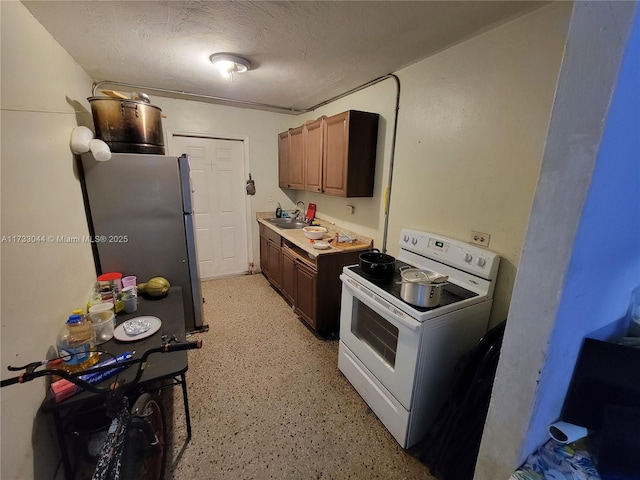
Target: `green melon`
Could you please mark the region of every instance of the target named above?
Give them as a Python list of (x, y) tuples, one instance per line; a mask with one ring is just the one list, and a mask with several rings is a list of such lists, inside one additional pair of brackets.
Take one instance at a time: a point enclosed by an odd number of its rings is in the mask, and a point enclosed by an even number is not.
[(150, 296), (155, 297), (159, 297), (163, 296), (167, 294), (170, 288), (170, 283), (165, 278), (161, 277), (154, 277), (147, 282), (144, 286), (144, 293)]

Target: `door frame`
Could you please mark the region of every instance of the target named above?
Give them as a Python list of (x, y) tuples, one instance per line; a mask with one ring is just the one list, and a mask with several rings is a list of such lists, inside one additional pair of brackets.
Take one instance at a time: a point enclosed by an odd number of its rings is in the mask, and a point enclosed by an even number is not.
[[(179, 131), (167, 129), (166, 142), (167, 151), (171, 151), (173, 144), (173, 138), (177, 136), (209, 139), (216, 140), (243, 141), (243, 178), (248, 179), (248, 172), (250, 172), (249, 149), (249, 138), (245, 135), (236, 135), (226, 134), (222, 135), (212, 134), (207, 134), (200, 132)], [(248, 262), (247, 269), (248, 273), (255, 273), (255, 262), (253, 252), (253, 223), (251, 220), (251, 201), (246, 197), (250, 197), (245, 192), (245, 220), (247, 235), (247, 254)]]

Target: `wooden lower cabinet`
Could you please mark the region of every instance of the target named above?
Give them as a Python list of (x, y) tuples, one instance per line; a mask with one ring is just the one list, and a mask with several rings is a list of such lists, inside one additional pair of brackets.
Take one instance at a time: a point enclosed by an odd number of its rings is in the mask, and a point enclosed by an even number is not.
[[(322, 336), (329, 337), (337, 334), (339, 327), (341, 292), (342, 285), (339, 276), (344, 266), (358, 263), (359, 252), (348, 252), (319, 255), (314, 259), (309, 258), (305, 251), (285, 239), (281, 239), (279, 253), (280, 262), (273, 261), (270, 256), (273, 252), (273, 237), (270, 242), (261, 229), (271, 230), (261, 224), (260, 252), (263, 274), (293, 308), (295, 313)], [(267, 267), (267, 273), (263, 271)]]
[(281, 282), (281, 252), (280, 247), (270, 242), (269, 241), (268, 248), (268, 265), (269, 279), (273, 285), (280, 288)]
[(282, 281), (282, 266), (281, 243), (281, 237), (270, 229), (260, 224), (260, 252), (261, 268), (262, 272), (272, 285), (279, 289)]
[(260, 263), (261, 271), (268, 280), (268, 261), (264, 260), (268, 258), (267, 250), (268, 239), (262, 235), (262, 225), (261, 228), (261, 234), (259, 239), (260, 245), (260, 258), (261, 262)]
[(295, 254), (285, 246), (282, 250), (282, 274), (281, 293), (290, 304), (293, 305), (295, 301)]
[(317, 297), (317, 290), (316, 285), (317, 271), (312, 264), (311, 266), (301, 259), (296, 252), (287, 246), (283, 246), (282, 250), (283, 258), (283, 271), (282, 294), (292, 305), (295, 312), (302, 318), (313, 328), (317, 330), (317, 311), (316, 307)]
[(311, 325), (315, 329), (317, 329), (317, 314), (316, 303), (318, 294), (316, 286), (317, 272), (307, 266), (297, 263), (295, 271), (295, 289), (296, 293), (295, 298), (295, 311)]

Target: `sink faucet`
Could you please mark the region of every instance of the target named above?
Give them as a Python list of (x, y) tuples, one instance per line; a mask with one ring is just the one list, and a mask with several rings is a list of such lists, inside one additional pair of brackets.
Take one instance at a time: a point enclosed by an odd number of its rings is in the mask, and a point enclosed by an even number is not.
[[(303, 201), (298, 201), (296, 204), (296, 208), (299, 213), (297, 214), (296, 219), (297, 220), (304, 220), (306, 219), (305, 210), (305, 205)], [(302, 206), (301, 210), (300, 208), (300, 203)]]

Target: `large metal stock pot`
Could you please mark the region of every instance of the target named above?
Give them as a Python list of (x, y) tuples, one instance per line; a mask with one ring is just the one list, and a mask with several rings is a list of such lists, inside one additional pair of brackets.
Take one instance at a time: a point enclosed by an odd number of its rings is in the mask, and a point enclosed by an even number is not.
[(164, 155), (165, 151), (160, 108), (140, 100), (126, 99), (107, 97), (91, 97), (87, 99), (91, 105), (96, 137), (108, 144), (112, 152), (119, 153), (135, 153), (158, 154)]
[(447, 283), (448, 277), (437, 273), (418, 269), (419, 268), (401, 267), (401, 288), (400, 295), (402, 299), (408, 303), (421, 307), (434, 307), (440, 305), (441, 294), (444, 287)]

